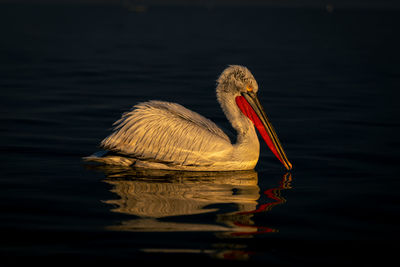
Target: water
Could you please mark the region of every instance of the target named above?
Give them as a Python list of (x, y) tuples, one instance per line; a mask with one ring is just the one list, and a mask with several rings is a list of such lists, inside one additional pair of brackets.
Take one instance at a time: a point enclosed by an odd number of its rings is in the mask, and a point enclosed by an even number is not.
[[(151, 7), (143, 12), (133, 12), (124, 7), (92, 5), (2, 5), (0, 9), (0, 33), (1, 143), (0, 216), (1, 242), (0, 253), (4, 263), (38, 262), (42, 264), (60, 262), (73, 264), (77, 262), (126, 263), (217, 263), (221, 262), (305, 265), (311, 264), (380, 263), (391, 260), (398, 240), (399, 184), (397, 172), (399, 141), (399, 68), (398, 9), (374, 9), (368, 8), (336, 9), (331, 13), (319, 8), (254, 8)], [(99, 143), (110, 131), (111, 124), (125, 111), (138, 102), (153, 99), (177, 102), (213, 120), (228, 132), (232, 131), (215, 99), (215, 79), (228, 64), (239, 64), (250, 67), (260, 86), (259, 97), (276, 129), (294, 169), (289, 175), (264, 144), (261, 145), (261, 157), (254, 172), (224, 174), (143, 172), (113, 168), (96, 168), (84, 165), (80, 158), (96, 151)]]

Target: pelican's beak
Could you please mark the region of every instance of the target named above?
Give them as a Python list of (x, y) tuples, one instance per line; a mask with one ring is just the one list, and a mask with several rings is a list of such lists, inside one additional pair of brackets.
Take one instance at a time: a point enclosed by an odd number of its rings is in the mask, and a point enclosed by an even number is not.
[(251, 120), (258, 130), (260, 134), (271, 150), (274, 154), (281, 162), (287, 170), (292, 170), (292, 164), (288, 160), (286, 155), (282, 147), (275, 131), (268, 119), (255, 93), (251, 91), (248, 91), (236, 97), (236, 102), (241, 111)]

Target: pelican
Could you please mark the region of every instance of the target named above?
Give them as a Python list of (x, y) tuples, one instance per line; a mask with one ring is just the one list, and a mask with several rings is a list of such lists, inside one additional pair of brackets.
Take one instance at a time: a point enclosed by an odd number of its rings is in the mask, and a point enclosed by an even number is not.
[(258, 85), (252, 74), (245, 66), (231, 65), (224, 70), (217, 80), (216, 95), (221, 108), (237, 133), (236, 143), (232, 144), (228, 136), (212, 121), (178, 104), (174, 103), (154, 100), (137, 104), (129, 111), (124, 113), (120, 119), (115, 122), (113, 132), (101, 142), (100, 146), (103, 150), (83, 159), (88, 161), (150, 169), (198, 171), (227, 171), (250, 170), (254, 169), (259, 159), (260, 144), (255, 129), (256, 128), (273, 153), (288, 171), (293, 167), (288, 160), (275, 131), (268, 119), (257, 97)]

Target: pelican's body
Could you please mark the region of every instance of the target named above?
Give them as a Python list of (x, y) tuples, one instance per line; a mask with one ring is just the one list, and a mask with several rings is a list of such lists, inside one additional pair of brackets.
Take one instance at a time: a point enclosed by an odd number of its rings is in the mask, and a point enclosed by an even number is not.
[[(225, 114), (237, 133), (236, 143), (232, 144), (227, 135), (213, 122), (195, 112), (189, 110), (179, 104), (160, 101), (152, 101), (140, 103), (130, 111), (123, 114), (122, 118), (116, 122), (114, 132), (100, 143), (104, 151), (85, 158), (85, 160), (105, 163), (154, 169), (186, 170), (195, 171), (218, 171), (249, 170), (254, 168), (259, 158), (259, 143), (254, 124), (260, 130), (259, 126), (252, 116), (257, 116), (247, 109), (248, 101), (253, 102), (247, 95), (255, 96), (258, 86), (253, 76), (247, 68), (240, 66), (229, 66), (221, 75), (218, 80), (217, 93), (218, 100)], [(285, 154), (281, 148), (274, 152), (289, 170), (291, 166), (284, 155), (280, 159), (276, 153)], [(276, 135), (273, 131), (272, 138), (277, 140)]]

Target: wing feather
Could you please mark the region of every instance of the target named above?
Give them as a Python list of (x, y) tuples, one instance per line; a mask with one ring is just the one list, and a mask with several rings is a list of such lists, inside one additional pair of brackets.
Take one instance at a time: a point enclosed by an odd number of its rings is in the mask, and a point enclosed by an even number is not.
[(200, 165), (212, 164), (213, 160), (225, 153), (229, 153), (233, 148), (229, 138), (216, 124), (195, 112), (189, 110), (178, 104), (174, 103), (158, 101), (151, 101), (140, 103), (133, 107), (131, 111), (124, 113), (120, 119), (114, 123), (114, 132), (102, 141), (101, 146), (105, 149), (140, 159), (148, 159), (182, 165)]

